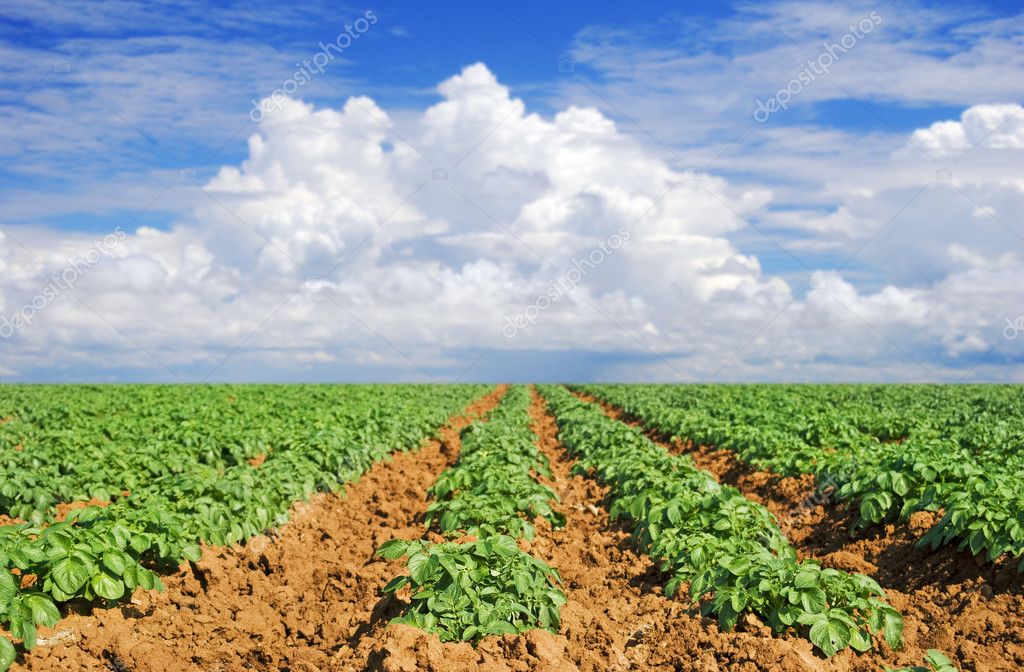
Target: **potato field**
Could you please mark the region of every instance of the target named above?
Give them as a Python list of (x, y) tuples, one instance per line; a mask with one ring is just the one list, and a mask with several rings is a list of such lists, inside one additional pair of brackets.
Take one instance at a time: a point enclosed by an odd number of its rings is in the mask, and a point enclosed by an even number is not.
[(1024, 667), (1024, 387), (987, 385), (342, 385), (4, 386), (0, 398), (0, 670), (214, 671), (441, 670), (550, 671), (646, 670), (997, 671)]

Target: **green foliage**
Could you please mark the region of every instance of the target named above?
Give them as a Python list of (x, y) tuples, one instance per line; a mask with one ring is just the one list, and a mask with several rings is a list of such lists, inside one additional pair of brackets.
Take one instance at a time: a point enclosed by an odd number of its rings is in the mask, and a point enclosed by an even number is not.
[(1018, 570), (1024, 572), (1024, 493), (1017, 478), (1010, 479), (997, 474), (970, 477), (962, 489), (949, 494), (945, 501), (945, 513), (938, 523), (922, 537), (918, 545), (929, 545), (933, 548), (959, 540), (959, 547), (969, 549), (972, 554), (985, 553), (988, 560), (992, 561), (1004, 554), (1021, 559)]
[(942, 653), (935, 649), (929, 649), (926, 653), (925, 659), (926, 665), (905, 667), (896, 669), (892, 668), (886, 668), (886, 672), (958, 672), (957, 667)]
[(553, 509), (551, 504), (559, 499), (551, 489), (537, 481), (533, 474), (550, 476), (550, 469), (546, 458), (535, 445), (536, 437), (530, 429), (528, 411), (531, 399), (525, 387), (517, 386), (510, 389), (497, 408), (492, 411), (486, 423), (475, 423), (462, 433), (460, 455), (455, 465), (443, 472), (428, 493), (436, 500), (429, 506), (426, 516), (427, 527), (436, 525), (441, 532), (448, 534), (468, 533), (480, 537), (495, 534), (505, 534), (532, 539), (534, 531), (531, 521), (537, 517), (544, 517), (556, 528), (565, 524), (564, 516)]
[(535, 475), (551, 476), (548, 461), (536, 446), (528, 415), (531, 398), (525, 386), (513, 386), (483, 423), (475, 423), (462, 433), (460, 456), (454, 465), (442, 473), (429, 492), (436, 500), (429, 506), (425, 522), (450, 535), (472, 534), (479, 539), (472, 543), (431, 545), (423, 541), (393, 540), (383, 545), (376, 554), (389, 560), (408, 555), (407, 574), (391, 581), (383, 591), (389, 594), (407, 585), (412, 586), (412, 602), (396, 621), (437, 633), (443, 641), (465, 640), (474, 642), (487, 635), (512, 634), (534, 628), (559, 629), (560, 607), (565, 603), (557, 571), (519, 550), (513, 537), (533, 538), (533, 518), (544, 517), (555, 527), (562, 527), (566, 519), (550, 506), (558, 500), (555, 492), (538, 482)]
[(786, 475), (813, 473), (822, 489), (830, 492), (836, 499), (856, 504), (857, 517), (851, 524), (857, 529), (889, 521), (904, 521), (917, 511), (944, 511), (944, 517), (918, 543), (934, 548), (951, 542), (994, 561), (1003, 554), (1024, 560), (1024, 497), (1018, 485), (1024, 477), (1024, 390), (1020, 386), (846, 385), (793, 386), (593, 385), (581, 388), (641, 419), (649, 427), (694, 443), (731, 449), (745, 462)]
[(882, 632), (891, 648), (902, 645), (902, 616), (884, 601), (884, 590), (870, 577), (822, 568), (814, 561), (799, 561), (769, 512), (732, 487), (719, 485), (711, 474), (697, 469), (689, 457), (670, 455), (635, 429), (607, 417), (597, 405), (581, 402), (562, 387), (541, 388), (556, 416), (562, 442), (579, 458), (575, 469), (598, 477), (610, 486), (611, 515), (629, 521), (638, 545), (672, 575), (664, 590), (672, 597), (684, 583), (689, 583), (691, 598), (702, 603), (704, 614), (716, 614), (721, 628), (731, 631), (744, 611), (756, 613), (777, 633), (793, 627), (802, 631), (828, 657), (849, 646), (861, 652), (872, 648), (871, 632)]
[[(0, 526), (0, 623), (28, 650), (35, 644), (35, 625), (55, 623), (59, 615), (56, 604), (73, 599), (112, 601), (128, 597), (137, 588), (162, 588), (157, 572), (200, 557), (200, 542), (222, 545), (240, 542), (285, 522), (291, 505), (317, 491), (332, 491), (351, 481), (391, 451), (414, 448), (468, 402), (486, 391), (486, 386), (381, 386), (193, 386), (3, 388), (0, 413), (15, 419), (0, 425), (0, 476), (15, 475), (0, 486), (0, 502), (8, 513), (51, 523)], [(89, 507), (74, 511), (65, 522), (53, 522), (50, 507), (57, 501), (80, 499), (131, 490), (105, 508)], [(11, 570), (37, 577), (33, 586), (21, 590)], [(0, 633), (0, 664), (9, 657), (11, 642)], [(244, 459), (265, 451), (273, 448), (259, 468)], [(204, 403), (219, 407), (216, 412), (201, 407)], [(137, 406), (153, 400), (155, 407)]]
[(497, 535), (473, 542), (434, 544), (418, 541), (393, 540), (379, 547), (376, 555), (390, 559), (408, 556), (405, 574), (391, 581), (383, 590), (389, 594), (408, 586), (411, 591), (410, 605), (393, 622), (411, 625), (436, 634), (444, 641), (476, 641), (487, 635), (514, 634), (537, 628), (557, 631), (560, 625), (560, 609), (567, 599), (558, 587), (561, 581), (557, 571), (519, 549), (512, 537)]
[[(61, 502), (120, 499), (126, 490), (135, 497), (140, 493), (157, 492), (178, 476), (216, 478), (236, 468), (247, 469), (249, 459), (267, 453), (270, 461), (285, 459), (296, 451), (307, 453), (328, 452), (339, 458), (330, 473), (360, 473), (363, 454), (380, 455), (398, 446), (413, 445), (440, 424), (438, 410), (456, 397), (464, 401), (483, 391), (483, 386), (291, 386), (269, 385), (3, 386), (0, 401), (0, 513), (37, 524), (54, 521), (54, 506)], [(337, 484), (310, 471), (302, 475), (313, 490)]]

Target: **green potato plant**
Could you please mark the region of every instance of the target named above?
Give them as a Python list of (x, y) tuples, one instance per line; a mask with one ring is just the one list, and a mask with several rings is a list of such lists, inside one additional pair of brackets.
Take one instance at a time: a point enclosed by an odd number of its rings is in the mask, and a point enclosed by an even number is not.
[(546, 518), (555, 529), (564, 525), (565, 517), (551, 507), (558, 495), (537, 480), (537, 475), (551, 476), (548, 460), (537, 448), (528, 413), (531, 398), (525, 386), (513, 386), (484, 422), (476, 423), (463, 431), (459, 458), (453, 466), (443, 472), (428, 492), (434, 500), (426, 512), (425, 524), (451, 536), (474, 535), (477, 541), (434, 545), (424, 541), (391, 540), (379, 548), (376, 555), (390, 560), (408, 556), (407, 574), (395, 578), (383, 590), (386, 595), (411, 585), (411, 602), (393, 622), (404, 623), (438, 634), (442, 641), (476, 641), (487, 635), (512, 634), (535, 628), (559, 630), (560, 609), (566, 600), (557, 571), (517, 548), (515, 538), (533, 539), (535, 517)]
[(733, 630), (742, 612), (756, 613), (776, 634), (792, 628), (804, 633), (824, 655), (830, 656), (848, 647), (864, 652), (872, 647), (872, 633), (881, 632), (892, 649), (902, 645), (903, 620), (899, 613), (884, 601), (884, 590), (870, 577), (821, 568), (815, 561), (799, 561), (770, 512), (732, 487), (719, 485), (711, 474), (698, 469), (688, 456), (671, 455), (634, 428), (608, 417), (597, 405), (583, 402), (562, 387), (542, 386), (542, 390), (557, 420), (560, 439), (578, 458), (576, 470), (599, 478), (610, 487), (611, 515), (630, 523), (637, 546), (659, 562), (661, 569), (670, 575), (664, 592), (671, 597), (687, 582), (692, 600), (700, 602), (703, 613), (716, 615), (722, 630)]
[(834, 498), (854, 504), (853, 530), (887, 522), (906, 521), (917, 511), (944, 512), (944, 517), (918, 541), (921, 548), (955, 543), (992, 561), (1004, 555), (1021, 560), (1019, 567), (1024, 572), (1024, 500), (1017, 485), (1024, 477), (1024, 390), (1019, 386), (860, 385), (770, 386), (742, 385), (716, 386), (685, 385), (587, 385), (580, 389), (620, 408), (654, 430), (698, 444), (733, 450), (741, 461), (784, 475), (814, 474), (822, 490)]
[[(200, 559), (200, 543), (223, 545), (241, 542), (286, 522), (291, 505), (318, 491), (332, 491), (355, 479), (393, 450), (410, 450), (435, 433), (450, 416), (487, 391), (487, 386), (381, 386), (347, 387), (321, 386), (187, 387), (103, 387), (98, 399), (91, 388), (58, 388), (57, 401), (40, 398), (33, 388), (5, 387), (0, 412), (19, 419), (0, 425), (0, 442), (7, 440), (0, 472), (27, 474), (18, 482), (34, 482), (49, 494), (39, 497), (13, 492), (6, 481), (0, 501), (11, 515), (21, 511), (42, 522), (0, 526), (0, 623), (9, 634), (0, 633), (0, 672), (7, 669), (17, 652), (11, 637), (28, 650), (35, 645), (37, 625), (54, 625), (60, 617), (57, 605), (74, 599), (103, 603), (127, 598), (137, 589), (162, 589), (159, 572), (172, 571), (183, 561)], [(126, 422), (126, 414), (137, 414), (141, 427), (158, 432), (161, 440), (141, 441), (136, 451), (112, 440), (104, 444), (97, 435), (116, 436), (112, 423)], [(56, 522), (49, 507), (56, 501), (70, 501), (130, 489), (130, 496), (115, 496), (108, 507), (89, 506), (72, 512), (64, 522)], [(64, 432), (12, 425), (36, 422), (47, 428), (58, 420), (84, 423), (81, 452), (90, 462), (75, 466), (77, 447), (66, 445)], [(200, 413), (201, 423), (182, 415), (176, 408), (192, 409), (190, 394), (207, 401), (216, 392), (227, 407), (218, 414)], [(148, 481), (121, 470), (137, 461), (152, 462)], [(135, 394), (161, 402), (156, 409), (140, 410), (128, 403)], [(274, 447), (261, 465), (250, 464), (244, 457)], [(281, 418), (272, 443), (265, 423), (268, 419)], [(229, 428), (216, 424), (238, 414)], [(214, 452), (210, 446), (222, 440), (227, 446)], [(257, 401), (253, 406), (244, 399), (250, 391)], [(26, 586), (18, 577), (30, 577), (34, 580)], [(109, 462), (99, 457), (111, 451)]]
[(537, 628), (557, 631), (560, 626), (560, 610), (566, 599), (559, 587), (561, 580), (556, 570), (519, 549), (513, 538), (498, 534), (474, 542), (431, 544), (421, 541), (392, 540), (381, 546), (376, 554), (389, 560), (407, 556), (406, 574), (396, 577), (382, 591), (390, 595), (406, 587), (410, 587), (410, 604), (393, 622), (410, 625), (437, 634), (442, 641), (477, 641), (487, 635), (514, 634)]

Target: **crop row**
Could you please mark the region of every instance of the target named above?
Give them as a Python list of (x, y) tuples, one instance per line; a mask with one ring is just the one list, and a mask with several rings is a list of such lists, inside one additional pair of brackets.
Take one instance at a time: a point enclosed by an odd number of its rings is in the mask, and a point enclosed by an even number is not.
[[(317, 491), (331, 491), (356, 478), (391, 451), (413, 448), (487, 388), (482, 386), (383, 386), (354, 393), (344, 409), (319, 408), (332, 419), (330, 425), (314, 422), (278, 439), (261, 467), (244, 462), (221, 468), (196, 464), (189, 472), (161, 475), (105, 508), (88, 507), (72, 513), (66, 521), (42, 527), (28, 523), (0, 527), (0, 623), (29, 650), (34, 647), (37, 625), (52, 625), (60, 618), (56, 604), (73, 599), (116, 600), (138, 588), (161, 588), (158, 572), (199, 557), (201, 542), (221, 545), (241, 541), (286, 521), (291, 504)], [(11, 641), (0, 633), (0, 670), (6, 669), (16, 653)], [(257, 425), (264, 417), (255, 413), (248, 421)], [(295, 409), (306, 418), (306, 409)]]
[[(0, 466), (0, 514), (39, 524), (53, 521), (56, 503), (95, 500), (110, 501), (135, 492), (162, 476), (196, 472), (216, 473), (273, 451), (307, 443), (311, 434), (350, 424), (352, 409), (364, 416), (373, 399), (387, 393), (385, 386), (5, 386), (0, 402), (0, 452), (5, 456)], [(357, 441), (376, 439), (372, 423)]]
[(559, 588), (561, 580), (557, 571), (519, 548), (514, 538), (533, 538), (533, 520), (542, 516), (554, 526), (564, 525), (564, 518), (551, 507), (558, 495), (537, 480), (536, 475), (550, 476), (548, 461), (535, 444), (535, 436), (529, 427), (529, 393), (523, 386), (512, 387), (485, 422), (472, 425), (464, 431), (458, 462), (441, 474), (428, 493), (435, 499), (426, 512), (426, 528), (436, 527), (449, 538), (471, 534), (476, 540), (435, 544), (424, 541), (391, 540), (380, 547), (376, 554), (389, 560), (407, 556), (406, 574), (396, 577), (383, 590), (388, 595), (409, 585), (411, 601), (395, 621), (436, 633), (442, 641), (475, 641), (486, 635), (513, 634), (535, 628), (558, 629), (565, 596)]
[(1024, 492), (1018, 486), (1024, 475), (1024, 392), (1017, 386), (816, 386), (808, 389), (795, 386), (607, 386), (583, 386), (584, 390), (642, 420), (646, 426), (698, 444), (730, 449), (744, 462), (785, 475), (814, 474), (821, 489), (831, 489), (838, 500), (850, 501), (858, 508), (854, 528), (895, 520), (905, 521), (917, 511), (943, 511), (943, 516), (919, 541), (919, 545), (935, 547), (954, 542), (992, 561), (1004, 555), (1020, 560), (1024, 554)]
[(535, 531), (531, 522), (536, 517), (546, 518), (555, 528), (564, 525), (565, 518), (551, 507), (552, 502), (557, 502), (557, 495), (548, 487), (539, 482), (535, 475), (551, 477), (549, 462), (535, 443), (536, 437), (529, 425), (528, 409), (531, 399), (525, 386), (515, 386), (510, 389), (501, 403), (491, 413), (487, 422), (473, 425), (463, 433), (459, 457), (454, 465), (442, 473), (429, 492), (434, 501), (428, 509), (426, 519), (428, 526), (435, 524), (444, 535), (459, 531), (479, 537), (501, 534), (532, 539)]
[(828, 657), (849, 646), (861, 652), (872, 648), (872, 632), (881, 632), (891, 648), (901, 646), (903, 621), (899, 613), (884, 601), (884, 590), (871, 578), (824, 568), (812, 560), (800, 561), (766, 508), (744, 497), (737, 489), (718, 484), (712, 475), (696, 468), (689, 457), (672, 455), (646, 438), (640, 431), (607, 417), (599, 406), (581, 401), (562, 387), (546, 386), (540, 388), (554, 413), (562, 443), (578, 457), (577, 471), (594, 474), (610, 486), (611, 515), (629, 521), (636, 543), (671, 575), (664, 589), (670, 597), (686, 582), (693, 600), (701, 602), (704, 613), (717, 615), (721, 628), (731, 631), (742, 612), (752, 612), (764, 620), (776, 634), (795, 627)]

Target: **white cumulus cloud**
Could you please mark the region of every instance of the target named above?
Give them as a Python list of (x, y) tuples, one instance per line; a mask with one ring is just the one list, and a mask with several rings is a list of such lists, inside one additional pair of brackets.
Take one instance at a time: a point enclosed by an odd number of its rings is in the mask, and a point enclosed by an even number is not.
[[(570, 106), (548, 118), (530, 111), (482, 64), (474, 64), (438, 86), (441, 101), (400, 121), (367, 97), (352, 97), (339, 109), (319, 108), (296, 99), (268, 108), (243, 162), (222, 168), (206, 185), (193, 217), (165, 231), (141, 228), (120, 242), (8, 337), (0, 354), (0, 370), (23, 374), (86, 365), (101, 352), (108, 368), (152, 370), (167, 378), (224, 376), (233, 358), (243, 359), (257, 380), (263, 367), (300, 371), (328, 367), (344, 378), (347, 365), (384, 367), (410, 378), (461, 375), (483, 354), (545, 351), (630, 352), (662, 367), (662, 376), (684, 379), (779, 374), (832, 375), (835, 360), (858, 360), (871, 350), (902, 365), (900, 377), (923, 378), (914, 361), (1007, 348), (994, 338), (1005, 316), (1019, 305), (1019, 256), (991, 249), (974, 236), (931, 239), (944, 270), (927, 283), (884, 282), (877, 290), (862, 291), (841, 273), (826, 273), (814, 288), (764, 272), (761, 260), (734, 242), (774, 204), (771, 188), (677, 170), (595, 108)], [(0, 239), (0, 303), (4, 320), (14, 320), (68, 263), (94, 243), (89, 236), (19, 226)], [(1021, 126), (1006, 123), (1013, 106), (987, 106), (966, 111), (962, 119), (920, 130), (912, 138), (936, 149), (983, 136), (990, 149), (1009, 150)], [(876, 200), (897, 197), (868, 185), (832, 214), (793, 211), (788, 224), (857, 245), (871, 232)], [(1020, 201), (1014, 186), (986, 180), (970, 188), (999, 214)], [(509, 317), (533, 315), (510, 339)], [(951, 232), (974, 225), (969, 215), (948, 224)]]

